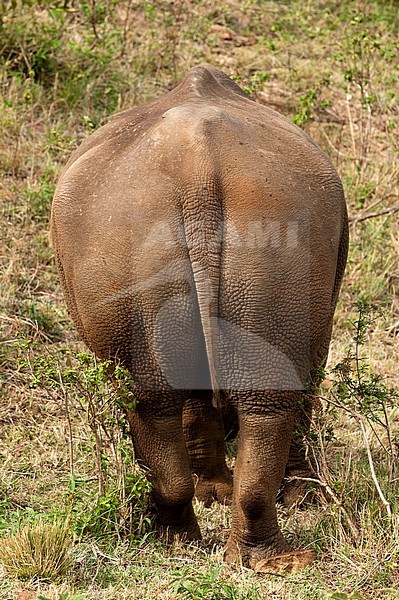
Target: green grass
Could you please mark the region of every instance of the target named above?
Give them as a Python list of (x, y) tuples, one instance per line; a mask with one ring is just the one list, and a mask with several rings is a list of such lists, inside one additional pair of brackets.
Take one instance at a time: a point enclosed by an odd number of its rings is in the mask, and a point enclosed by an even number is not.
[[(372, 481), (362, 435), (356, 422), (337, 409), (325, 408), (316, 415), (314, 444), (325, 462), (323, 474), (360, 532), (355, 541), (343, 511), (315, 486), (320, 503), (292, 511), (278, 510), (285, 535), (298, 547), (316, 549), (318, 560), (310, 570), (285, 577), (257, 576), (248, 569), (232, 569), (222, 562), (222, 550), (228, 534), (230, 511), (225, 507), (196, 505), (204, 538), (200, 544), (164, 546), (153, 534), (147, 510), (148, 484), (135, 462), (125, 423), (101, 366), (94, 364), (77, 338), (63, 302), (48, 237), (49, 205), (56, 182), (73, 148), (115, 111), (148, 101), (173, 88), (190, 67), (205, 61), (227, 72), (258, 100), (285, 114), (309, 133), (331, 158), (344, 183), (351, 221), (351, 244), (347, 272), (338, 307), (330, 365), (343, 361), (353, 340), (350, 321), (356, 319), (355, 300), (378, 303), (385, 315), (372, 323), (361, 351), (371, 374), (380, 374), (389, 388), (397, 379), (399, 213), (391, 210), (398, 206), (398, 41), (399, 21), (396, 2), (269, 1), (227, 2), (133, 2), (129, 0), (55, 1), (6, 0), (0, 7), (0, 215), (2, 225), (0, 251), (0, 535), (7, 540), (25, 527), (65, 519), (73, 544), (70, 567), (63, 577), (48, 583), (32, 580), (24, 583), (4, 571), (0, 579), (0, 599), (16, 598), (22, 590), (34, 592), (42, 600), (126, 600), (130, 598), (306, 599), (337, 598), (398, 598), (399, 544), (397, 522), (397, 482), (389, 484), (385, 451), (370, 437), (378, 477), (395, 513), (392, 530)], [(119, 389), (125, 402), (130, 402), (128, 383), (122, 372)], [(391, 429), (398, 438), (398, 408), (390, 411)]]

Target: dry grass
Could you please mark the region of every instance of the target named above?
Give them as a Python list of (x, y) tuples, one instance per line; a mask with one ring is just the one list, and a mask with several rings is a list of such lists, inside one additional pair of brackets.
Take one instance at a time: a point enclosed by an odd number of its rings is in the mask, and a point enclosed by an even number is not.
[(51, 524), (39, 521), (36, 525), (26, 525), (19, 531), (10, 537), (4, 538), (0, 541), (0, 562), (8, 575), (24, 580), (53, 580), (65, 574), (70, 564), (70, 553), (72, 542), (69, 535), (69, 523), (55, 523)]
[[(52, 600), (155, 598), (250, 598), (307, 599), (328, 597), (326, 590), (359, 591), (363, 598), (392, 598), (399, 587), (398, 574), (397, 480), (388, 487), (385, 454), (369, 436), (379, 477), (396, 513), (390, 526), (371, 482), (362, 434), (354, 421), (341, 413), (323, 412), (317, 425), (322, 430), (327, 474), (361, 533), (356, 544), (338, 507), (321, 496), (319, 505), (279, 513), (283, 529), (296, 546), (316, 549), (319, 560), (313, 568), (295, 576), (260, 578), (248, 570), (233, 570), (222, 564), (221, 556), (229, 525), (228, 508), (196, 506), (205, 540), (199, 545), (163, 547), (138, 523), (131, 544), (124, 538), (126, 511), (103, 513), (98, 509), (95, 445), (85, 411), (71, 391), (68, 398), (49, 376), (32, 385), (39, 358), (52, 356), (60, 372), (77, 367), (73, 354), (83, 350), (66, 313), (48, 241), (48, 215), (54, 184), (73, 147), (112, 112), (149, 100), (172, 88), (189, 67), (205, 61), (230, 73), (258, 99), (294, 119), (320, 144), (336, 166), (345, 186), (351, 221), (351, 246), (347, 272), (338, 308), (329, 364), (342, 360), (351, 342), (350, 319), (355, 319), (354, 301), (360, 298), (381, 305), (386, 316), (374, 321), (362, 351), (373, 373), (380, 373), (391, 386), (397, 383), (399, 315), (398, 168), (398, 94), (397, 41), (399, 22), (394, 2), (371, 3), (360, 0), (341, 2), (226, 1), (216, 4), (208, 1), (142, 2), (132, 0), (80, 2), (38, 4), (20, 0), (16, 11), (8, 1), (0, 11), (0, 167), (3, 176), (0, 182), (0, 301), (0, 524), (7, 540), (27, 522), (32, 527), (41, 514), (50, 524), (53, 517), (72, 515), (70, 530), (79, 536), (70, 573), (57, 583), (21, 584), (5, 573), (0, 582), (0, 599), (14, 600), (23, 589)], [(121, 463), (134, 470), (131, 448), (110, 417), (101, 442), (105, 459), (105, 483), (109, 499), (125, 499), (110, 492), (125, 478)], [(85, 511), (91, 515), (91, 534), (81, 535), (81, 518)], [(399, 418), (397, 408), (390, 412), (392, 429), (397, 437)], [(112, 518), (111, 534), (101, 534), (101, 527)], [(334, 425), (335, 437), (327, 441), (328, 426)], [(193, 584), (184, 597), (182, 583)]]

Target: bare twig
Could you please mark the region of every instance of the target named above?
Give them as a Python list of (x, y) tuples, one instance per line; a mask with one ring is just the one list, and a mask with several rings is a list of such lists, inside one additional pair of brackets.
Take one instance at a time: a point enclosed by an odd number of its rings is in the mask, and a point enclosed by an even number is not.
[(370, 469), (373, 481), (382, 502), (386, 509), (387, 515), (390, 519), (392, 517), (392, 513), (391, 508), (389, 503), (386, 499), (379, 484), (378, 479), (375, 472), (374, 465), (369, 442), (367, 436), (367, 432), (363, 420), (359, 418), (359, 423), (362, 433), (366, 448)]
[(329, 145), (334, 151), (337, 155), (346, 159), (353, 160), (353, 158), (336, 148), (324, 128), (325, 127), (320, 126), (320, 129)]
[(358, 528), (351, 518), (348, 512), (332, 488), (327, 482), (323, 481), (319, 478), (294, 476), (287, 479), (288, 481), (292, 481), (296, 480), (303, 481), (312, 482), (317, 484), (324, 488), (333, 501), (344, 516), (353, 536), (356, 541), (360, 541), (360, 532)]
[(101, 430), (98, 424), (96, 410), (96, 406), (90, 394), (87, 395), (88, 405), (88, 422), (93, 434), (95, 442), (95, 452), (97, 467), (97, 471), (99, 491), (99, 495), (103, 497), (105, 490), (105, 480), (102, 462), (102, 445)]
[(353, 156), (356, 157), (357, 152), (356, 145), (352, 115), (350, 107), (350, 102), (349, 102), (352, 98), (351, 94), (347, 93), (346, 98), (346, 104), (348, 116), (351, 137)]
[(129, 30), (129, 20), (132, 2), (132, 0), (128, 0), (125, 15), (123, 26), (122, 40), (122, 44), (121, 51), (119, 55), (120, 58), (124, 57), (126, 50), (127, 39)]
[(371, 218), (374, 218), (385, 215), (391, 215), (399, 211), (399, 206), (394, 206), (381, 211), (375, 212), (354, 217), (349, 217), (349, 221), (355, 223), (355, 224), (359, 222), (364, 221)]
[(390, 333), (394, 331), (395, 329), (399, 328), (399, 320), (393, 324), (388, 330), (388, 333)]
[(90, 47), (91, 51), (94, 48), (99, 40), (99, 37), (97, 29), (96, 18), (96, 14), (95, 14), (97, 9), (96, 4), (96, 0), (92, 0), (91, 3), (91, 16), (90, 20), (93, 34), (93, 41)]
[(387, 433), (390, 456), (389, 482), (392, 483), (395, 479), (396, 473), (396, 469), (397, 465), (396, 464), (397, 454), (396, 447), (394, 441), (392, 437), (392, 433), (388, 415), (386, 407), (385, 402), (382, 404), (385, 422), (385, 428)]
[(69, 407), (69, 396), (64, 384), (60, 367), (58, 365), (58, 376), (61, 389), (63, 393), (64, 402), (68, 428), (68, 442), (69, 456), (70, 474), (73, 481), (74, 478), (74, 455), (73, 434), (72, 425)]

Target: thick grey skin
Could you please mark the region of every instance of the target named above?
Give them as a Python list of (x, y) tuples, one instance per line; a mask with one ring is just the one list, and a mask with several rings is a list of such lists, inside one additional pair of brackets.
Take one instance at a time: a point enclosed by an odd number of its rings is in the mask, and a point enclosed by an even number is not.
[(347, 214), (341, 183), (328, 158), (306, 134), (278, 113), (249, 99), (235, 83), (217, 69), (196, 66), (174, 90), (151, 103), (122, 113), (87, 139), (72, 156), (58, 184), (53, 203), (51, 230), (60, 276), (69, 310), (83, 339), (100, 358), (118, 360), (131, 371), (138, 403), (136, 411), (127, 411), (134, 443), (153, 484), (153, 498), (159, 527), (191, 539), (201, 536), (191, 503), (195, 490), (191, 470), (196, 474), (197, 496), (209, 504), (215, 499), (229, 501), (232, 481), (224, 460), (223, 429), (219, 406), (227, 400), (237, 409), (240, 431), (234, 478), (232, 527), (224, 558), (253, 566), (260, 560), (289, 550), (277, 523), (275, 501), (288, 461), (293, 423), (298, 416), (298, 399), (304, 386), (325, 360), (330, 339), (333, 314), (345, 265), (348, 242)]

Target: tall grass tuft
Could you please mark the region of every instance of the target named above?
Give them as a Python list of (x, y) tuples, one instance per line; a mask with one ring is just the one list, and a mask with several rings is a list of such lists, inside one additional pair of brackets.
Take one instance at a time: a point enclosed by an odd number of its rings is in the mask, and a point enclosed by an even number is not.
[(23, 580), (33, 579), (38, 580), (52, 581), (66, 572), (71, 562), (71, 551), (72, 541), (69, 536), (67, 524), (56, 522), (50, 524), (41, 520), (34, 524), (28, 524), (23, 527), (15, 534), (0, 541), (0, 562), (8, 574)]

